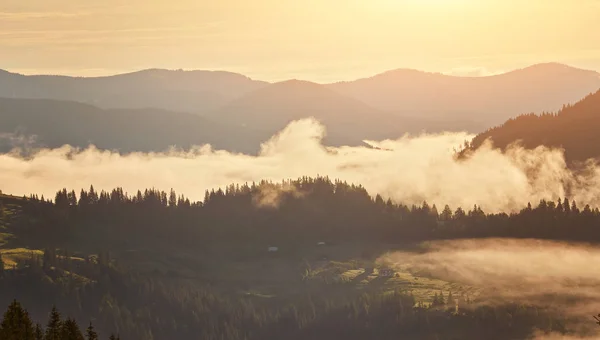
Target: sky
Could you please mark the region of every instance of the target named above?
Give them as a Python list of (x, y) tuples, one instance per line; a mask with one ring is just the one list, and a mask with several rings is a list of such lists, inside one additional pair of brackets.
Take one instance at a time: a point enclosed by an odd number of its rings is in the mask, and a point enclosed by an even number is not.
[(63, 74), (84, 76), (105, 75), (151, 68), (225, 70), (242, 73), (256, 79), (275, 81), (294, 78), (323, 82), (357, 79), (399, 67), (461, 75), (485, 75), (503, 72), (541, 62), (559, 62), (582, 68), (600, 70), (600, 0), (251, 0), (128, 0), (0, 0), (0, 69), (29, 74)]

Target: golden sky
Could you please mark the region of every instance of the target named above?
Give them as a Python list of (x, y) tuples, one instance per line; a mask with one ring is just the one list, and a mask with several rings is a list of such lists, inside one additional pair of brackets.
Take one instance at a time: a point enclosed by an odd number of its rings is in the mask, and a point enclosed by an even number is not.
[(155, 67), (177, 69), (224, 69), (266, 80), (297, 78), (323, 82), (358, 78), (397, 68), (409, 68), (457, 74), (483, 74), (500, 72), (540, 62), (557, 61), (584, 68), (600, 70), (600, 0), (149, 0), (0, 0), (0, 68), (18, 72), (87, 75), (110, 74)]

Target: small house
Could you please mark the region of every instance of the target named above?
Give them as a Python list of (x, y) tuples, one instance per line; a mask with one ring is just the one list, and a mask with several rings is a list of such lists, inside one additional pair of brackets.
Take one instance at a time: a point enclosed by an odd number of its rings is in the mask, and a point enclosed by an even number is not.
[(268, 247), (268, 252), (276, 252), (278, 251), (278, 247), (277, 247), (272, 246)]

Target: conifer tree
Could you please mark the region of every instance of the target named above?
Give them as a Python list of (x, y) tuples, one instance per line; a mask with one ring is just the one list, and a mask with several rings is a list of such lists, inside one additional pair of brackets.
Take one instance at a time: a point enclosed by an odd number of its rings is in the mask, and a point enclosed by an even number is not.
[(94, 328), (91, 322), (90, 323), (86, 331), (87, 340), (98, 340), (98, 336), (94, 329)]
[(34, 336), (35, 340), (44, 340), (44, 333), (42, 327), (38, 322), (35, 327), (34, 334)]
[(573, 201), (571, 204), (571, 209), (572, 213), (577, 214), (581, 213), (580, 212), (577, 206), (576, 201)]
[(168, 206), (173, 208), (177, 206), (177, 196), (175, 190), (171, 188), (168, 201)]
[(565, 197), (563, 201), (563, 208), (565, 213), (568, 214), (571, 212), (571, 207), (568, 199)]
[(75, 320), (71, 318), (67, 318), (62, 324), (61, 331), (61, 335), (60, 339), (63, 340), (84, 340), (83, 334), (81, 332)]
[(446, 304), (452, 306), (456, 303), (455, 302), (451, 291), (449, 291), (449, 295), (448, 295)]
[(62, 323), (60, 315), (58, 311), (55, 306), (53, 306), (48, 323), (46, 328), (44, 340), (62, 340), (61, 337)]
[(0, 327), (0, 339), (5, 340), (35, 340), (33, 324), (26, 310), (23, 309), (19, 302), (18, 303), (15, 299), (9, 306), (3, 317)]
[(442, 212), (439, 216), (439, 219), (443, 221), (449, 221), (452, 219), (453, 215), (453, 213), (449, 205), (445, 205), (445, 206)]
[(439, 299), (437, 292), (436, 292), (433, 297), (433, 300), (431, 306), (434, 307), (439, 305), (440, 304)]

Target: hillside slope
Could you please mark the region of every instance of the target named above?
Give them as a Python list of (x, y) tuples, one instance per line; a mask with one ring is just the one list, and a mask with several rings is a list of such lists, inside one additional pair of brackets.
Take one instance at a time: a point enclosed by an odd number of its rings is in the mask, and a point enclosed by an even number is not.
[(117, 150), (123, 152), (144, 151), (164, 151), (171, 146), (187, 148), (193, 145), (202, 145), (208, 143), (219, 149), (241, 152), (256, 152), (261, 142), (268, 137), (263, 133), (244, 128), (227, 125), (209, 120), (194, 114), (174, 112), (155, 109), (117, 109), (105, 110), (86, 104), (71, 102), (40, 99), (12, 99), (0, 98), (0, 152), (6, 152), (17, 146), (41, 146), (53, 148), (67, 144), (78, 147), (85, 147), (92, 144), (101, 149)]
[(401, 136), (405, 133), (417, 133), (422, 131), (435, 132), (446, 130), (459, 130), (470, 123), (455, 119), (440, 119), (435, 121), (416, 117), (406, 117), (374, 108), (354, 98), (342, 95), (322, 85), (310, 82), (295, 80), (291, 80), (274, 84), (250, 93), (218, 110), (210, 115), (212, 119), (221, 121), (228, 124), (236, 124), (275, 133), (283, 128), (291, 121), (303, 118), (313, 117), (323, 123), (327, 129), (326, 143), (332, 145), (351, 145), (360, 144), (363, 139), (375, 139), (396, 138)]
[(541, 115), (527, 114), (509, 120), (500, 126), (488, 130), (478, 135), (473, 139), (471, 149), (475, 149), (481, 146), (485, 140), (491, 139), (495, 146), (504, 149), (513, 142), (520, 141), (525, 148), (533, 148), (542, 145), (559, 148), (564, 148), (567, 161), (582, 161), (592, 158), (600, 158), (600, 136), (598, 132), (600, 128), (600, 90), (573, 105), (567, 105), (556, 114), (545, 114)]

